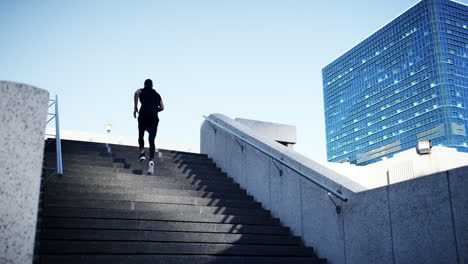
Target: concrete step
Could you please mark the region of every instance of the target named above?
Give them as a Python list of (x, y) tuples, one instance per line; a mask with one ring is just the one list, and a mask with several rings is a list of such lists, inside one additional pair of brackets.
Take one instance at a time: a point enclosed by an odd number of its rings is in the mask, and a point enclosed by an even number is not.
[[(196, 164), (209, 164), (214, 165), (212, 159), (205, 156), (191, 156), (174, 154), (158, 151), (160, 152), (155, 152), (154, 160), (158, 160), (164, 162), (177, 163), (181, 164), (185, 163)], [(139, 160), (139, 150), (129, 151), (124, 151), (112, 149), (113, 156), (116, 158), (125, 159), (126, 162), (131, 162)], [(145, 150), (145, 156), (148, 160), (149, 156), (149, 150)], [(109, 152), (104, 152), (107, 153)]]
[[(82, 165), (68, 164), (64, 166), (64, 170), (80, 170), (84, 172), (114, 173), (125, 173), (139, 175), (147, 175), (148, 163), (143, 164), (143, 163), (137, 166), (126, 168), (119, 168), (118, 166), (112, 167), (102, 167), (98, 166)], [(226, 174), (223, 174), (220, 170), (211, 168), (187, 169), (182, 169), (165, 167), (161, 167), (155, 166), (154, 169), (156, 175), (162, 175), (160, 176), (176, 174), (177, 175), (194, 175), (221, 176), (226, 177)], [(45, 166), (55, 167), (55, 164), (51, 165), (47, 165)]]
[(122, 210), (149, 211), (162, 214), (168, 212), (176, 212), (191, 213), (225, 215), (232, 215), (241, 216), (245, 215), (260, 216), (270, 216), (270, 212), (260, 208), (232, 207), (225, 207), (179, 204), (169, 204), (150, 202), (117, 201), (95, 200), (70, 200), (48, 199), (44, 199), (44, 207), (56, 207), (79, 208), (111, 209)]
[[(140, 166), (140, 164), (147, 164), (147, 162), (142, 162), (138, 161), (138, 157), (127, 157), (123, 155), (112, 154), (112, 156), (106, 155), (108, 154), (97, 153), (82, 155), (74, 153), (64, 153), (62, 157), (62, 161), (67, 162), (72, 161), (76, 163), (80, 163), (86, 165), (92, 163), (102, 163), (99, 165), (114, 164), (123, 167)], [(165, 166), (173, 168), (177, 168), (181, 169), (190, 168), (196, 169), (197, 168), (209, 168), (216, 169), (216, 165), (207, 159), (201, 159), (197, 161), (181, 161), (172, 159), (162, 158), (155, 157), (155, 164), (158, 166)], [(45, 162), (53, 165), (56, 161), (56, 157), (55, 153), (47, 153), (45, 156)]]
[[(119, 190), (124, 192), (149, 194), (162, 193), (168, 190), (190, 191), (191, 195), (195, 192), (204, 192), (225, 193), (229, 195), (236, 194), (234, 195), (245, 194), (245, 190), (223, 186), (190, 185), (173, 183), (153, 183), (144, 185), (143, 183), (136, 183), (128, 184), (124, 182), (122, 184), (114, 183), (111, 184), (107, 183), (96, 183), (92, 184), (88, 183), (76, 183), (66, 182), (68, 183), (46, 182), (46, 188), (48, 191), (52, 191), (60, 189), (69, 190), (73, 190), (77, 188), (86, 189), (89, 191), (110, 192), (114, 193)], [(197, 196), (201, 196), (201, 194), (194, 194)]]
[[(161, 152), (174, 155), (186, 157), (198, 157), (205, 158), (208, 156), (205, 154), (196, 153), (192, 152), (178, 151), (159, 148), (156, 146), (157, 149)], [(125, 152), (137, 152), (140, 148), (136, 146), (132, 146), (120, 145), (110, 144), (111, 148), (114, 149)], [(149, 151), (149, 147), (145, 145), (145, 149), (148, 153)]]
[(193, 197), (215, 199), (244, 200), (252, 201), (253, 197), (242, 192), (236, 193), (214, 192), (209, 192), (185, 190), (154, 188), (139, 188), (117, 187), (109, 188), (106, 186), (103, 187), (99, 186), (79, 186), (70, 185), (66, 186), (49, 186), (46, 193), (61, 195), (66, 195), (70, 193), (77, 193), (85, 195), (92, 195), (93, 193), (112, 194), (121, 194), (123, 193), (131, 195), (155, 195), (170, 196)]
[[(77, 146), (65, 144), (62, 144), (62, 154), (67, 153), (73, 153), (87, 155), (92, 155), (96, 153), (109, 153), (107, 148), (105, 144), (102, 144), (94, 146)], [(159, 156), (156, 153), (160, 153), (164, 157), (181, 160), (199, 160), (209, 158), (204, 154), (190, 153), (184, 152), (172, 151), (161, 149), (155, 152), (155, 156)], [(124, 153), (132, 156), (137, 158), (139, 152), (139, 148), (134, 148), (126, 149), (119, 147), (115, 145), (114, 146), (110, 145), (111, 149), (111, 154), (115, 154)], [(48, 145), (44, 152), (51, 153), (56, 153), (55, 145)], [(145, 148), (146, 155), (149, 155), (149, 149)]]
[[(62, 160), (65, 161), (69, 160), (77, 162), (89, 163), (94, 162), (111, 162), (115, 164), (121, 164), (129, 166), (131, 165), (142, 164), (139, 160), (137, 155), (132, 155), (115, 153), (112, 155), (102, 155), (97, 152), (92, 154), (82, 155), (74, 153), (64, 153), (62, 156)], [(166, 157), (159, 158), (159, 156), (155, 156), (154, 160), (156, 164), (161, 164), (169, 166), (185, 166), (200, 167), (205, 166), (216, 167), (214, 163), (209, 158), (191, 159), (185, 160)], [(54, 163), (56, 160), (56, 153), (46, 153), (45, 158), (46, 162)]]
[(300, 238), (287, 235), (265, 235), (243, 234), (216, 233), (196, 232), (182, 232), (135, 230), (106, 230), (84, 229), (56, 229), (46, 228), (41, 231), (41, 240), (67, 240), (90, 241), (123, 241), (166, 242), (189, 243), (210, 243), (231, 244), (268, 245), (277, 245), (302, 246)]
[[(125, 161), (115, 158), (104, 158), (100, 157), (96, 158), (83, 159), (75, 156), (69, 157), (63, 157), (62, 162), (64, 167), (69, 166), (75, 165), (92, 166), (107, 167), (116, 168), (122, 168), (127, 169), (145, 167), (148, 165), (148, 162), (143, 162), (135, 161), (129, 162)], [(153, 162), (155, 162), (155, 167), (170, 169), (176, 169), (180, 171), (185, 171), (189, 170), (193, 171), (202, 170), (220, 172), (220, 170), (210, 163), (203, 164), (193, 163), (186, 163), (182, 164), (168, 161), (161, 161), (157, 159)], [(45, 156), (45, 165), (52, 167), (56, 165), (56, 157)]]
[(313, 257), (314, 253), (312, 248), (293, 246), (261, 245), (237, 245), (209, 243), (181, 243), (159, 242), (136, 242), (106, 241), (61, 241), (41, 240), (41, 253), (49, 254), (53, 253), (58, 254), (72, 254), (76, 253), (95, 254), (156, 254), (160, 255), (165, 254), (192, 255), (210, 255), (267, 256), (281, 256), (304, 257)]
[(257, 202), (249, 200), (240, 200), (218, 199), (204, 198), (181, 196), (170, 196), (146, 194), (116, 193), (108, 193), (90, 192), (86, 193), (74, 192), (63, 192), (59, 194), (53, 192), (44, 194), (44, 200), (46, 203), (50, 201), (81, 200), (94, 200), (99, 201), (103, 200), (108, 201), (122, 201), (145, 202), (172, 204), (198, 205), (203, 206), (229, 207), (240, 208), (262, 209), (261, 204)]
[(124, 230), (138, 230), (161, 231), (194, 232), (224, 233), (237, 234), (252, 234), (275, 235), (290, 235), (290, 231), (289, 228), (277, 225), (260, 225), (238, 224), (207, 223), (197, 222), (160, 221), (156, 220), (113, 219), (96, 219), (60, 217), (45, 217), (43, 223), (43, 228), (59, 228), (82, 229), (93, 229), (97, 230), (101, 229)]
[[(234, 182), (232, 178), (230, 178), (224, 173), (207, 174), (195, 173), (174, 173), (174, 176), (183, 179), (192, 181), (203, 180), (213, 181), (226, 182)], [(223, 183), (218, 183), (221, 184)]]
[(246, 191), (242, 189), (208, 188), (204, 186), (182, 186), (174, 184), (161, 184), (157, 186), (136, 186), (114, 185), (104, 185), (76, 184), (61, 183), (47, 182), (45, 185), (45, 192), (54, 191), (73, 191), (80, 190), (92, 192), (107, 192), (111, 193), (122, 192), (146, 194), (174, 193), (172, 194), (181, 193), (185, 194), (190, 197), (194, 195), (198, 197), (207, 193), (221, 194), (225, 197), (232, 196), (238, 197), (240, 195), (246, 195)]
[[(138, 150), (126, 152), (121, 151), (117, 151), (112, 148), (110, 152), (104, 147), (100, 148), (91, 149), (69, 148), (62, 148), (62, 156), (75, 155), (87, 156), (102, 157), (127, 158), (130, 160), (138, 160), (139, 156), (139, 152)], [(194, 156), (182, 155), (166, 152), (160, 151), (155, 153), (155, 158), (166, 160), (170, 160), (194, 162), (206, 162), (212, 160), (204, 156)], [(49, 155), (56, 155), (55, 149), (51, 151), (45, 151)], [(146, 158), (149, 158), (149, 150), (145, 150)]]
[[(62, 160), (71, 159), (75, 160), (90, 161), (112, 161), (113, 163), (134, 164), (140, 163), (138, 153), (134, 154), (126, 153), (118, 153), (96, 152), (68, 152), (64, 151), (66, 152), (62, 152)], [(159, 153), (155, 155), (154, 160), (155, 162), (181, 166), (210, 166), (215, 167), (215, 165), (210, 158), (196, 158), (184, 159), (165, 156)], [(48, 162), (53, 162), (57, 158), (55, 153), (49, 153), (51, 152), (45, 154), (45, 160)], [(146, 156), (146, 161), (150, 160), (148, 153)]]
[(78, 171), (73, 171), (65, 170), (63, 176), (52, 177), (47, 181), (61, 183), (90, 183), (88, 184), (97, 183), (114, 183), (116, 184), (129, 183), (128, 187), (133, 185), (131, 184), (149, 184), (152, 186), (157, 183), (170, 183), (183, 185), (204, 186), (216, 186), (221, 184), (226, 187), (239, 188), (241, 187), (237, 184), (222, 177), (207, 177), (203, 178), (179, 176), (167, 175), (162, 176), (160, 175), (138, 175), (123, 173), (107, 174), (109, 173), (81, 173)]
[[(156, 149), (163, 152), (171, 153), (180, 155), (195, 156), (201, 156), (206, 157), (207, 155), (194, 152), (190, 152), (174, 150), (170, 150), (158, 147), (157, 142), (156, 145)], [(116, 144), (110, 144), (109, 146), (116, 149), (122, 150), (127, 152), (130, 151), (139, 150), (139, 147), (137, 146), (120, 145)], [(149, 145), (146, 144), (145, 146), (145, 150), (149, 150)]]
[(80, 208), (58, 207), (47, 207), (43, 209), (42, 213), (44, 217), (65, 217), (82, 218), (105, 219), (122, 219), (145, 220), (173, 221), (182, 222), (193, 222), (212, 223), (235, 224), (264, 225), (279, 225), (279, 220), (270, 216), (262, 215), (255, 216), (253, 215), (233, 215), (211, 214), (192, 213), (169, 211), (164, 212), (158, 211), (128, 210), (107, 209), (97, 208)]
[(148, 168), (146, 166), (135, 169), (131, 171), (115, 169), (114, 170), (102, 171), (89, 169), (83, 170), (79, 167), (70, 167), (64, 166), (64, 175), (76, 176), (79, 177), (84, 174), (85, 175), (90, 175), (98, 177), (114, 175), (130, 176), (170, 176), (188, 180), (208, 180), (229, 182), (233, 182), (232, 178), (227, 177), (225, 173), (213, 172), (195, 173), (191, 172), (187, 173), (170, 170), (166, 170), (156, 167), (154, 169), (154, 175), (148, 175), (146, 172)]
[(61, 264), (65, 263), (70, 264), (80, 264), (84, 263), (91, 264), (141, 263), (150, 264), (183, 264), (187, 263), (192, 264), (266, 264), (323, 264), (327, 263), (326, 260), (318, 259), (315, 257), (276, 257), (246, 256), (218, 256), (196, 255), (113, 255), (45, 255), (41, 257), (41, 264)]
[[(89, 172), (112, 173), (116, 173), (141, 174), (145, 174), (148, 168), (148, 164), (142, 164), (138, 166), (126, 168), (110, 167), (95, 166), (89, 165), (85, 165), (67, 164), (67, 167), (64, 166), (64, 170), (79, 170), (83, 172)], [(154, 169), (156, 175), (172, 175), (174, 172), (180, 175), (206, 174), (210, 174), (211, 175), (221, 173), (218, 169), (209, 168), (187, 169), (181, 169), (155, 166)], [(55, 164), (51, 165), (54, 166)]]
[(172, 171), (163, 171), (158, 168), (155, 168), (154, 175), (149, 175), (141, 172), (146, 172), (147, 168), (142, 169), (139, 173), (132, 173), (124, 172), (116, 170), (116, 172), (109, 172), (87, 171), (83, 171), (78, 168), (72, 169), (68, 167), (64, 167), (64, 176), (68, 176), (76, 178), (80, 178), (84, 176), (92, 176), (97, 178), (108, 177), (144, 177), (148, 179), (153, 179), (152, 177), (167, 177), (176, 179), (180, 180), (184, 180), (188, 182), (192, 182), (192, 184), (196, 184), (196, 181), (213, 181), (222, 182), (233, 183), (232, 179), (220, 173), (208, 174), (187, 174), (179, 173)]
[(156, 182), (152, 182), (148, 183), (142, 182), (120, 181), (104, 182), (97, 180), (90, 182), (85, 182), (78, 180), (55, 181), (51, 178), (46, 184), (47, 189), (57, 189), (72, 187), (89, 187), (91, 191), (94, 187), (107, 188), (112, 189), (125, 187), (128, 191), (132, 191), (138, 189), (144, 190), (153, 188), (156, 189), (168, 189), (185, 190), (207, 192), (214, 192), (237, 193), (246, 193), (245, 190), (240, 189), (238, 186), (232, 184), (228, 185), (198, 185), (174, 183)]
[(154, 182), (171, 183), (180, 182), (182, 179), (177, 178), (171, 175), (166, 176), (156, 175), (138, 175), (123, 173), (115, 173), (111, 174), (105, 173), (84, 173), (77, 170), (75, 171), (65, 170), (63, 175), (50, 178), (48, 181), (51, 182), (63, 183), (72, 182), (108, 182), (106, 183), (115, 182), (124, 182), (147, 183), (156, 183)]
[[(106, 143), (94, 142), (83, 141), (73, 140), (62, 139), (61, 142), (62, 147), (84, 147), (91, 148), (102, 147), (106, 146)], [(177, 151), (158, 148), (161, 151), (186, 155), (202, 156), (206, 156), (205, 154), (201, 154), (192, 152)], [(114, 144), (109, 144), (109, 146), (126, 150), (137, 150), (140, 148), (137, 146), (120, 145)], [(55, 145), (51, 144), (50, 150), (55, 150)], [(137, 141), (137, 139), (134, 140)], [(148, 146), (145, 147), (148, 148)]]

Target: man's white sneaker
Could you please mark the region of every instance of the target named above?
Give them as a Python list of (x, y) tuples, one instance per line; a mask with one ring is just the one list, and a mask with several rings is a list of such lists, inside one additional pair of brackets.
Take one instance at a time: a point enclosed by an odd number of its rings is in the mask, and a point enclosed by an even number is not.
[(149, 163), (149, 167), (147, 173), (149, 174), (147, 175), (152, 175), (154, 172), (154, 161), (151, 160)]

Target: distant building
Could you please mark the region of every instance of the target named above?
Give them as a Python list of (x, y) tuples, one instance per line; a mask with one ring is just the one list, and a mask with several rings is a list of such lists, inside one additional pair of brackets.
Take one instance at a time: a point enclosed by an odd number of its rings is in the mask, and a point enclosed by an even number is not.
[(323, 69), (323, 80), (328, 162), (348, 161), (353, 164), (366, 165), (407, 149), (415, 148), (419, 140), (432, 140), (433, 145), (451, 147), (463, 152), (468, 152), (468, 139), (467, 135), (468, 113), (468, 5), (447, 0), (422, 0)]

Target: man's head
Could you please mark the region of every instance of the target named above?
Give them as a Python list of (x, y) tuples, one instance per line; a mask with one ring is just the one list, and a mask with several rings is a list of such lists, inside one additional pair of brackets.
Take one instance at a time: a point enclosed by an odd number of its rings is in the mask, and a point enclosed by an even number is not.
[(151, 79), (146, 79), (144, 83), (144, 88), (151, 88), (153, 87), (153, 83)]

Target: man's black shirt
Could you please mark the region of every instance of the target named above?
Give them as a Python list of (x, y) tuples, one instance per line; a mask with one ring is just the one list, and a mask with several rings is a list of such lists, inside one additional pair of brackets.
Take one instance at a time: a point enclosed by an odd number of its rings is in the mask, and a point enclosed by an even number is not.
[(139, 112), (139, 116), (157, 116), (158, 113), (160, 108), (161, 96), (154, 89), (150, 88), (145, 88), (141, 90), (139, 97), (141, 105)]

